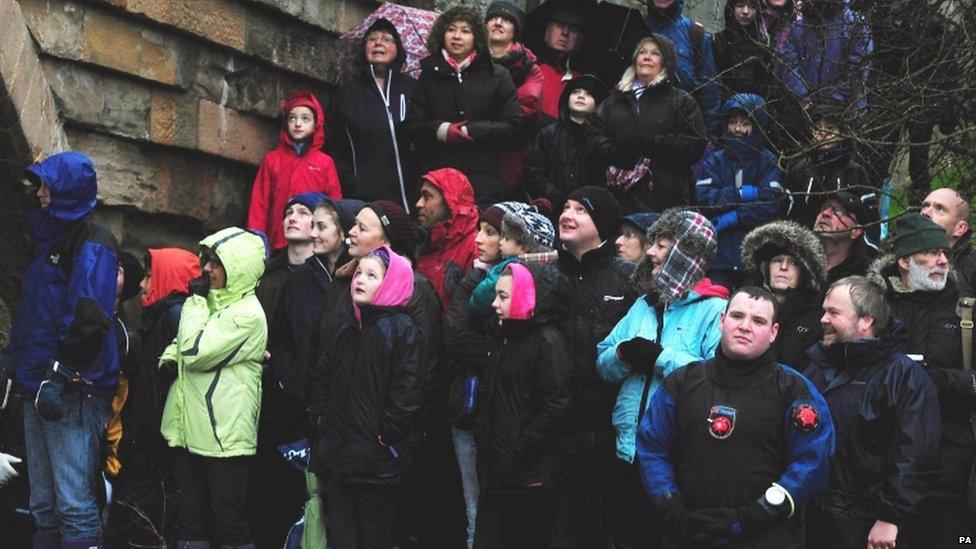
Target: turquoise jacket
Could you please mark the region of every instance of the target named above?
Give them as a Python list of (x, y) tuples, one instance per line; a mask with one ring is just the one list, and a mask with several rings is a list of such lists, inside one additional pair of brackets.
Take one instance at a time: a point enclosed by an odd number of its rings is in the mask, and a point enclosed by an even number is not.
[[(612, 422), (616, 432), (617, 457), (629, 463), (633, 462), (635, 454), (635, 439), (639, 421), (638, 410), (643, 399), (645, 411), (651, 398), (665, 378), (673, 371), (690, 363), (712, 358), (720, 340), (720, 318), (725, 309), (727, 301), (719, 290), (700, 284), (682, 299), (669, 305), (664, 311), (664, 325), (661, 335), (662, 351), (655, 364), (652, 380), (617, 358), (617, 344), (635, 337), (642, 337), (653, 341), (657, 340), (658, 322), (656, 313), (645, 297), (639, 298), (603, 341), (598, 344), (597, 373), (604, 381), (610, 383), (622, 383), (612, 414)], [(649, 388), (646, 398), (643, 391), (649, 382)]]

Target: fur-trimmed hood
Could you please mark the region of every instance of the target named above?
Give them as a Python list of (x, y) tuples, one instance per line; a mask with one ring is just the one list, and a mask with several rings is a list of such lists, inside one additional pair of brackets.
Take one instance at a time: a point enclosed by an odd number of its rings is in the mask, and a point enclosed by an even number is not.
[(821, 291), (825, 288), (827, 279), (827, 258), (820, 241), (813, 232), (793, 221), (775, 221), (756, 228), (749, 232), (743, 241), (741, 250), (743, 263), (747, 268), (766, 284), (768, 284), (768, 263), (771, 258), (779, 253), (785, 252), (797, 258), (804, 272), (803, 280), (808, 281), (811, 288), (816, 291)]
[[(908, 293), (912, 291), (905, 287), (901, 279), (901, 275), (900, 270), (897, 264), (897, 257), (892, 253), (888, 253), (880, 256), (871, 263), (867, 272), (867, 278), (885, 288), (886, 292), (891, 293)], [(954, 268), (950, 264), (947, 276), (947, 284), (955, 284), (957, 274)]]

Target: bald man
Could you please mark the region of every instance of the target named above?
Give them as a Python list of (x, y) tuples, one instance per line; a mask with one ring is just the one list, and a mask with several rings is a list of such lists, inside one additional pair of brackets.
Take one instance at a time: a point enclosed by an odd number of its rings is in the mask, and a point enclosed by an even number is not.
[(960, 296), (976, 296), (976, 255), (972, 243), (972, 232), (970, 227), (971, 209), (969, 200), (953, 189), (943, 188), (931, 192), (923, 201), (921, 214), (945, 229), (952, 247), (950, 260), (957, 273), (957, 284)]

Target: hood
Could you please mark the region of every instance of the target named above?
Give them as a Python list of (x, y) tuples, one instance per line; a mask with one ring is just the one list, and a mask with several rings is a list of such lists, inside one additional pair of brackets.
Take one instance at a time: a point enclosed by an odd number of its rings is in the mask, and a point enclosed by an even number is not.
[(670, 7), (664, 10), (659, 10), (654, 8), (651, 2), (647, 1), (647, 19), (654, 21), (676, 20), (681, 16), (685, 2), (682, 0), (676, 0)]
[(458, 20), (466, 21), (474, 29), (475, 43), (475, 49), (478, 53), (478, 58), (490, 57), (487, 38), (487, 33), (483, 15), (480, 11), (472, 7), (460, 5), (449, 9), (441, 14), (431, 26), (426, 43), (427, 49), (430, 55), (439, 57), (444, 46), (444, 36), (451, 23)]
[[(897, 264), (897, 257), (892, 252), (878, 257), (871, 263), (866, 274), (869, 279), (885, 288), (888, 294), (899, 293), (912, 293), (902, 282), (900, 270)], [(950, 265), (947, 275), (947, 287), (951, 284), (955, 284), (957, 275), (955, 269)]]
[(698, 283), (693, 286), (692, 291), (703, 297), (717, 297), (725, 299), (729, 298), (730, 294), (729, 290), (724, 286), (715, 284), (707, 277), (703, 277)]
[(738, 93), (733, 95), (722, 104), (721, 115), (724, 121), (734, 112), (741, 111), (745, 113), (762, 132), (767, 131), (769, 119), (764, 99), (757, 94), (747, 93)]
[(148, 267), (151, 272), (149, 288), (143, 295), (141, 299), (141, 307), (147, 308), (173, 293), (186, 294), (188, 290), (188, 281), (201, 275), (199, 256), (180, 248), (166, 248), (148, 249), (149, 263)]
[(216, 310), (239, 300), (249, 293), (253, 292), (265, 270), (266, 246), (261, 237), (253, 233), (237, 227), (230, 227), (217, 232), (200, 241), (200, 245), (211, 249), (219, 258), (227, 273), (227, 281), (224, 288), (209, 291), (208, 298)]
[(733, 33), (739, 36), (747, 36), (753, 40), (758, 41), (764, 44), (768, 44), (769, 40), (764, 21), (766, 11), (767, 11), (767, 0), (751, 0), (757, 5), (757, 15), (751, 24), (745, 27), (740, 25), (734, 15), (734, 7), (737, 2), (742, 0), (727, 0), (724, 9), (724, 20), (725, 24), (724, 29)]
[(724, 126), (729, 118), (734, 112), (743, 112), (754, 123), (754, 130), (749, 136), (737, 137), (724, 130), (721, 141), (723, 147), (732, 158), (740, 163), (748, 163), (761, 154), (765, 147), (765, 134), (768, 123), (768, 116), (765, 109), (765, 101), (759, 96), (755, 94), (740, 93), (732, 96), (722, 105), (721, 114)]
[(825, 288), (827, 279), (826, 256), (820, 241), (813, 232), (793, 221), (775, 221), (754, 229), (747, 234), (742, 243), (741, 253), (743, 262), (747, 269), (768, 285), (768, 263), (774, 256), (785, 252), (798, 259), (803, 272), (801, 285), (807, 285), (818, 292)]
[(287, 116), (290, 110), (299, 106), (309, 107), (315, 114), (316, 119), (311, 144), (305, 151), (321, 149), (325, 142), (325, 114), (318, 100), (313, 93), (306, 91), (296, 91), (290, 95), (280, 113), (281, 126), (279, 133), (279, 145), (287, 150), (294, 151), (294, 143), (287, 129)]
[(716, 233), (710, 221), (694, 211), (673, 208), (665, 211), (647, 232), (648, 242), (654, 242), (663, 237), (673, 240), (674, 244), (656, 277), (652, 274), (653, 266), (646, 254), (634, 271), (633, 280), (639, 292), (647, 294), (657, 294), (662, 302), (671, 303), (680, 300), (704, 277), (704, 273), (715, 254), (717, 249)]
[(62, 222), (71, 223), (87, 217), (93, 210), (96, 204), (97, 186), (97, 179), (94, 165), (90, 158), (81, 153), (70, 151), (53, 155), (41, 162), (30, 166), (25, 170), (24, 177), (35, 182), (42, 182), (48, 187), (51, 197), (51, 204), (40, 212), (42, 216)]
[(370, 75), (371, 69), (370, 65), (367, 61), (365, 52), (366, 40), (369, 34), (376, 30), (388, 32), (393, 36), (397, 50), (397, 54), (389, 67), (391, 71), (400, 72), (406, 60), (406, 51), (404, 47), (398, 30), (392, 22), (382, 17), (375, 20), (364, 32), (359, 44), (358, 53), (355, 59), (355, 64), (361, 75)]
[[(832, 365), (838, 369), (848, 369), (857, 370), (862, 368), (883, 367), (892, 354), (898, 352), (904, 352), (909, 338), (909, 332), (906, 326), (898, 319), (892, 318), (887, 326), (879, 337), (867, 340), (859, 340), (842, 343), (836, 343), (826, 348), (821, 344), (814, 345), (807, 353), (819, 367), (828, 367)], [(830, 363), (823, 363), (824, 357)]]
[(474, 191), (467, 177), (459, 171), (453, 168), (441, 168), (427, 173), (422, 177), (440, 191), (450, 211), (450, 218), (435, 225), (431, 231), (430, 238), (431, 250), (441, 249), (477, 231), (479, 216), (475, 200)]
[[(406, 258), (396, 253), (386, 244), (369, 253), (374, 254), (385, 255), (388, 259), (387, 271), (380, 286), (374, 295), (370, 305), (374, 307), (402, 307), (407, 305), (412, 298), (414, 286), (414, 277), (410, 261)], [(361, 309), (353, 300), (353, 306), (357, 320), (361, 320)], [(350, 284), (350, 296), (353, 296), (354, 284)]]
[(527, 321), (533, 324), (545, 324), (555, 321), (563, 316), (568, 297), (560, 293), (558, 281), (560, 276), (557, 268), (551, 264), (511, 262), (505, 270), (511, 270), (513, 274), (513, 302), (510, 311), (511, 318), (505, 321), (506, 326), (513, 328), (507, 332), (512, 335), (524, 334), (524, 330), (519, 330), (518, 326)]
[(511, 273), (513, 280), (509, 317), (514, 320), (528, 320), (534, 315), (536, 304), (536, 287), (532, 274), (526, 266), (517, 262), (513, 262), (507, 266), (506, 271)]
[(582, 88), (587, 90), (595, 99), (597, 108), (609, 95), (610, 91), (607, 87), (597, 76), (590, 74), (585, 74), (574, 78), (567, 82), (559, 98), (559, 116), (560, 120), (569, 120), (569, 114), (568, 105), (571, 93), (575, 90)]

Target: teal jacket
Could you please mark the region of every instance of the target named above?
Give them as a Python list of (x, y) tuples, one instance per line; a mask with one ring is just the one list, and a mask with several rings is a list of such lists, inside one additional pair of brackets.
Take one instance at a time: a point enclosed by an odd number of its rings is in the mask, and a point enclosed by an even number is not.
[[(617, 358), (617, 344), (639, 336), (656, 342), (658, 331), (657, 314), (644, 295), (639, 298), (603, 341), (598, 344), (597, 373), (607, 383), (622, 383), (612, 414), (612, 422), (616, 432), (616, 450), (619, 459), (632, 463), (635, 455), (635, 440), (639, 418), (638, 412), (642, 399), (646, 411), (651, 398), (666, 376), (677, 369), (691, 363), (711, 358), (720, 341), (720, 318), (728, 302), (722, 296), (727, 294), (724, 288), (714, 287), (705, 279), (682, 299), (664, 308), (664, 323), (660, 343), (663, 349), (654, 366), (654, 375), (651, 379)], [(645, 398), (645, 384), (650, 384)]]

